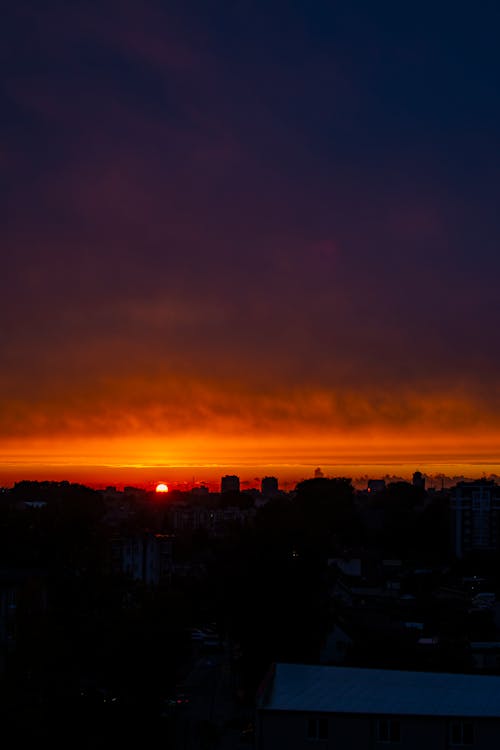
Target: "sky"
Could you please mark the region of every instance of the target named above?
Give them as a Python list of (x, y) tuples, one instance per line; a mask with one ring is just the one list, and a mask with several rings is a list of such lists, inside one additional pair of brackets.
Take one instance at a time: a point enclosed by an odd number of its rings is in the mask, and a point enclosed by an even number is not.
[(36, 477), (106, 482), (204, 479), (230, 472), (254, 479), (266, 474), (300, 479), (319, 466), (332, 474), (422, 471), (473, 474), (500, 470), (499, 314), (500, 68), (498, 3), (322, 1), (72, 0), (5, 3), (1, 25), (0, 210), (1, 313), (0, 340), (0, 484)]

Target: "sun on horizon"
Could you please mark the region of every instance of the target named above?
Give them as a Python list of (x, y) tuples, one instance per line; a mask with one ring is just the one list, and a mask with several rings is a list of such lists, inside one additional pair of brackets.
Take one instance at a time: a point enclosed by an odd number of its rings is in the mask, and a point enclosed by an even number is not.
[(155, 490), (158, 493), (167, 493), (168, 491), (168, 485), (164, 483), (158, 483)]

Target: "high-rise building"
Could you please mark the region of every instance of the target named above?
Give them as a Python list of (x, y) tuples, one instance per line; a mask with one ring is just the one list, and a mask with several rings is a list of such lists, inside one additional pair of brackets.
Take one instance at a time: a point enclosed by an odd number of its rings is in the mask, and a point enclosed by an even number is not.
[(485, 479), (471, 482), (460, 482), (452, 489), (451, 506), (453, 545), (456, 557), (461, 558), (471, 552), (482, 552), (491, 553), (500, 550), (500, 486), (496, 485), (494, 481)]
[(425, 490), (425, 478), (423, 474), (419, 471), (415, 471), (413, 475), (412, 483), (415, 488), (419, 488), (420, 489)]
[(221, 478), (221, 493), (232, 492), (240, 492), (240, 480), (238, 476), (234, 475), (226, 475)]
[(278, 494), (279, 490), (278, 485), (278, 478), (271, 476), (265, 476), (261, 481), (261, 492), (264, 497), (270, 498), (274, 497)]

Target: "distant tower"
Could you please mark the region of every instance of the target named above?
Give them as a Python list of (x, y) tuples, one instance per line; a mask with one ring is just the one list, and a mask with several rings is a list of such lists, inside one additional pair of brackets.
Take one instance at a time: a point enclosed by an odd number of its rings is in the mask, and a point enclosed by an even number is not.
[(278, 478), (271, 476), (267, 476), (262, 479), (261, 484), (261, 492), (264, 497), (273, 497), (277, 495), (279, 491), (278, 486)]
[(221, 478), (221, 493), (232, 492), (240, 492), (240, 480), (238, 476), (234, 475), (226, 475)]
[(414, 487), (420, 489), (425, 490), (425, 478), (421, 472), (420, 471), (416, 471), (413, 475), (412, 483)]

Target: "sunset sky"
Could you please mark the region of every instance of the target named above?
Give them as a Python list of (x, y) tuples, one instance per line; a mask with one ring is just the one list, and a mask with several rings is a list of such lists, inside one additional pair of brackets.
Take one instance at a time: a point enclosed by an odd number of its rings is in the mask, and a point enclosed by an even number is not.
[(0, 485), (26, 478), (68, 479), (100, 483), (209, 480), (229, 471), (251, 481), (270, 472), (290, 481), (312, 474), (317, 466), (332, 474), (438, 473), (474, 475), (500, 471), (499, 305), (500, 105), (499, 3), (314, 1), (100, 0), (16, 0), (3, 6), (0, 28), (2, 115), (0, 119), (1, 249)]

